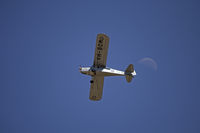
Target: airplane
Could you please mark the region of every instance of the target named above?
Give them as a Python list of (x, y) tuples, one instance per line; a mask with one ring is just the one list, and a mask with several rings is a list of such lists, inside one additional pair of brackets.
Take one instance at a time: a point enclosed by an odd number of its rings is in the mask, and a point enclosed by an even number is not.
[(104, 81), (104, 77), (109, 76), (125, 76), (127, 81), (127, 82), (131, 82), (132, 78), (136, 76), (136, 73), (132, 64), (129, 65), (125, 71), (121, 71), (107, 67), (106, 66), (107, 57), (109, 42), (109, 38), (107, 35), (103, 34), (98, 34), (96, 40), (96, 45), (94, 59), (93, 65), (90, 67), (79, 67), (80, 73), (87, 75), (90, 75), (92, 79), (90, 81), (90, 92), (89, 99), (93, 101), (98, 101), (102, 99), (103, 87)]

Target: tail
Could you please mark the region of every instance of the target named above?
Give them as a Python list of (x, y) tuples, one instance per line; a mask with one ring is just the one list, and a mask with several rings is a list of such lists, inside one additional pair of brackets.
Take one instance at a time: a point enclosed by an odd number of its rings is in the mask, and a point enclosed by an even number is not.
[(134, 68), (132, 64), (130, 64), (125, 71), (125, 75), (127, 82), (131, 82), (134, 75), (134, 72), (135, 74), (136, 75), (135, 71), (134, 70)]

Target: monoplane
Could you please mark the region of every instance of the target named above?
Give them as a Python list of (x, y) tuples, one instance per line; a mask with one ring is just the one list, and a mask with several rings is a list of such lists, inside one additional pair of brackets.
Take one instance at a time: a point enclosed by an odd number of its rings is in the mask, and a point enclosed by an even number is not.
[(96, 45), (94, 59), (93, 65), (90, 67), (81, 67), (79, 68), (81, 73), (83, 74), (90, 75), (91, 77), (90, 84), (90, 92), (89, 99), (92, 100), (97, 101), (101, 99), (102, 98), (104, 79), (104, 77), (109, 76), (125, 76), (127, 81), (127, 82), (131, 82), (132, 78), (136, 76), (136, 73), (132, 64), (129, 65), (125, 71), (122, 71), (106, 67), (106, 63), (108, 50), (109, 42), (109, 38), (107, 35), (103, 34), (98, 34), (96, 40)]

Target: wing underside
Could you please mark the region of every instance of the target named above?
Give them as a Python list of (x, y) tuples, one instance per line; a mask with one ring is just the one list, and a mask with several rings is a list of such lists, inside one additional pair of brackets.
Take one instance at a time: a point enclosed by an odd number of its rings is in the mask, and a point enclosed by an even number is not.
[(103, 91), (104, 77), (102, 76), (96, 76), (92, 77), (90, 89), (90, 97), (89, 95), (90, 100), (98, 101), (99, 100), (102, 98)]
[(109, 37), (104, 34), (99, 34), (97, 35), (96, 44), (95, 53), (93, 66), (97, 68), (104, 68), (106, 67), (106, 63), (108, 50), (109, 41)]

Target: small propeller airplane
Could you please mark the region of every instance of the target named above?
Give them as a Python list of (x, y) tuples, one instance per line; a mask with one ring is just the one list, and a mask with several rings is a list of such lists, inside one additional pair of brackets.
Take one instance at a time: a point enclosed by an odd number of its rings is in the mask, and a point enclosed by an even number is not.
[(101, 100), (103, 91), (104, 77), (107, 76), (125, 76), (127, 81), (127, 82), (131, 82), (132, 78), (137, 75), (132, 64), (129, 65), (125, 71), (121, 71), (114, 69), (106, 67), (106, 63), (108, 50), (109, 42), (109, 38), (107, 35), (103, 34), (98, 34), (96, 40), (96, 44), (94, 60), (93, 65), (90, 67), (81, 67), (79, 68), (81, 73), (84, 74), (89, 75), (93, 78), (90, 81), (91, 85), (90, 86), (90, 94), (89, 99), (95, 101)]

